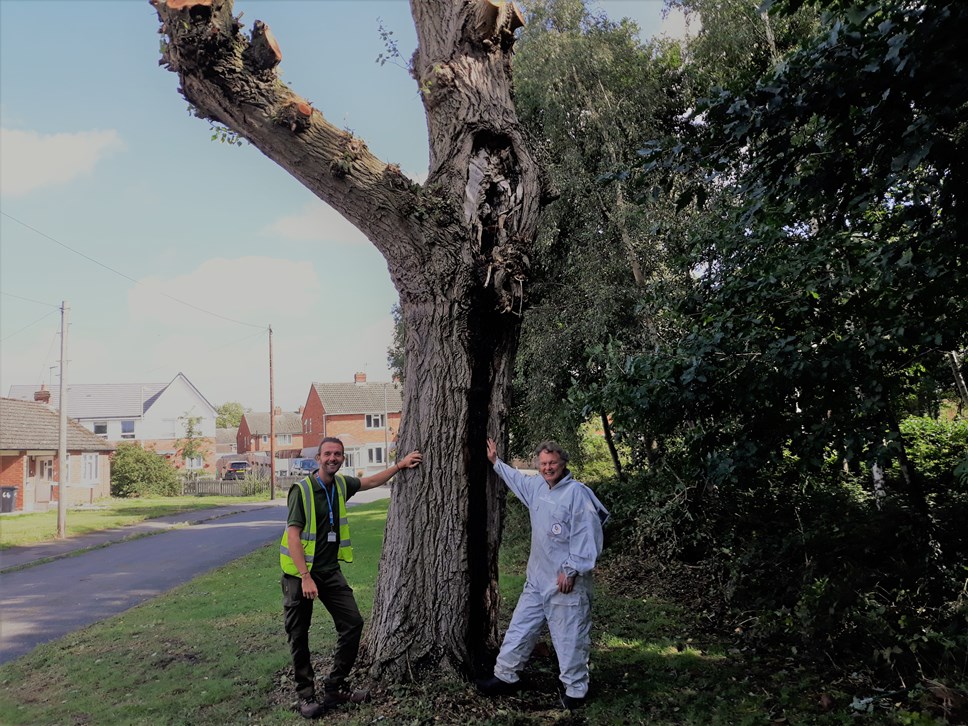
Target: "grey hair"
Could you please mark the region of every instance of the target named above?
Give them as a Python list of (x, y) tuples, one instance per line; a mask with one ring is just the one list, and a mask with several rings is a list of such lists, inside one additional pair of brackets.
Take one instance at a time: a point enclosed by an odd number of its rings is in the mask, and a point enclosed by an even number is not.
[(553, 454), (557, 454), (561, 459), (562, 463), (566, 464), (569, 460), (568, 454), (557, 442), (550, 440), (539, 443), (534, 455), (536, 459), (541, 453), (546, 452)]

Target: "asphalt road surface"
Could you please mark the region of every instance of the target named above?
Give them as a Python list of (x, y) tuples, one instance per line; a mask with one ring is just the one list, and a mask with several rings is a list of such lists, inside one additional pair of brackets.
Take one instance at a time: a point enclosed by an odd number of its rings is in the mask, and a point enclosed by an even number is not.
[[(0, 575), (0, 664), (24, 655), (37, 646), (119, 613), (169, 590), (207, 571), (223, 565), (280, 538), (287, 513), (283, 501), (276, 505), (223, 517), (129, 541), (123, 541), (76, 555)], [(359, 504), (390, 495), (384, 486), (355, 496), (350, 504)]]

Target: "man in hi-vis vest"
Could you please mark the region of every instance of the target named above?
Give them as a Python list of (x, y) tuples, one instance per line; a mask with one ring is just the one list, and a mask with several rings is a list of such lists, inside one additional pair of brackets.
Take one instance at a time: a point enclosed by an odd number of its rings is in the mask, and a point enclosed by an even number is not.
[[(363, 621), (352, 591), (341, 572), (338, 560), (352, 562), (352, 549), (345, 502), (359, 491), (383, 485), (399, 470), (416, 467), (422, 460), (421, 452), (415, 450), (384, 471), (362, 479), (337, 473), (344, 463), (344, 446), (338, 438), (326, 437), (321, 442), (316, 458), (319, 468), (309, 476), (292, 485), (288, 497), (287, 528), (282, 537), (280, 556), (285, 627), (291, 649), (300, 714), (306, 718), (315, 718), (342, 703), (363, 701), (364, 694), (351, 693), (346, 681), (357, 657), (363, 626)], [(317, 701), (308, 637), (314, 601), (318, 598), (332, 616), (338, 637), (332, 670), (324, 682), (324, 696)]]

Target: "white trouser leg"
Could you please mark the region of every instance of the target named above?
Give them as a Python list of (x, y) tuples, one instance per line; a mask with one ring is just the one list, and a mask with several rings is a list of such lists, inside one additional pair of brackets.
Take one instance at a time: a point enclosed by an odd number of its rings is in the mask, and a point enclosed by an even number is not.
[(559, 661), (560, 679), (567, 695), (576, 698), (584, 698), (587, 694), (589, 686), (589, 667), (591, 620), (590, 613), (590, 603), (587, 594), (582, 593), (574, 604), (553, 604), (549, 606), (548, 624), (554, 647)]
[(545, 620), (543, 605), (537, 593), (532, 593), (526, 588), (518, 601), (495, 664), (494, 675), (507, 683), (516, 683), (519, 679), (518, 672), (526, 663), (532, 652)]

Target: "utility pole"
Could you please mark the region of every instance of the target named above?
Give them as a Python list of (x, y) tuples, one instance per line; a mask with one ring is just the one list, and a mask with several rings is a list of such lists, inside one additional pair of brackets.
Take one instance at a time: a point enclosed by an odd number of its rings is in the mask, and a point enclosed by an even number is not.
[(67, 376), (67, 341), (69, 310), (67, 303), (63, 300), (61, 310), (61, 340), (60, 363), (59, 416), (58, 478), (58, 501), (57, 536), (60, 540), (66, 538), (67, 456), (67, 400), (68, 396), (66, 380)]
[(273, 357), (272, 352), (272, 329), (270, 324), (268, 328), (269, 352), (269, 387), (270, 417), (270, 500), (275, 500), (275, 418), (274, 395)]

